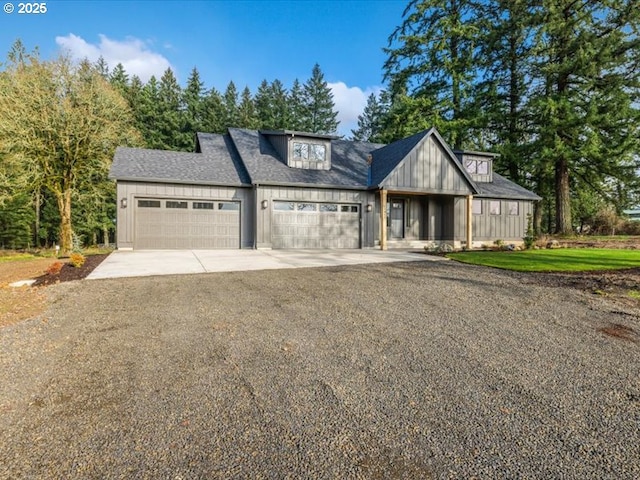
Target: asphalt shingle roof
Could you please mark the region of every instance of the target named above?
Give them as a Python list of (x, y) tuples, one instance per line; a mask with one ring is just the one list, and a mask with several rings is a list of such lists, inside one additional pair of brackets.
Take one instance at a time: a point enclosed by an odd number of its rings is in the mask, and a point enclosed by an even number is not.
[(234, 151), (229, 145), (230, 141), (227, 136), (210, 134), (206, 134), (205, 145), (200, 141), (202, 153), (193, 153), (146, 149), (123, 147), (117, 147), (109, 177), (118, 180), (145, 181), (167, 183), (182, 183), (236, 185), (249, 184), (249, 179)]
[(367, 184), (368, 169), (367, 156), (381, 145), (378, 144), (337, 140), (333, 140), (331, 146), (331, 170), (313, 170), (288, 167), (265, 136), (256, 131), (250, 130), (230, 128), (229, 133), (253, 183), (263, 183), (313, 185), (366, 188)]
[[(421, 140), (430, 135), (438, 135), (434, 129), (424, 131), (402, 140), (386, 145), (336, 139), (331, 141), (331, 170), (315, 170), (291, 168), (280, 157), (265, 135), (253, 130), (230, 128), (228, 135), (197, 133), (198, 153), (191, 153), (123, 147), (117, 148), (109, 176), (113, 179), (120, 180), (172, 183), (248, 186), (252, 184), (275, 184), (309, 186), (326, 186), (362, 189), (379, 185)], [(533, 200), (541, 199), (537, 195), (495, 173), (492, 183), (472, 182), (479, 192), (476, 196)], [(368, 182), (368, 156), (372, 156), (372, 182)], [(462, 167), (460, 172), (471, 181)]]
[(475, 184), (480, 192), (476, 196), (482, 197), (505, 198), (532, 200), (540, 200), (541, 197), (498, 174), (494, 172), (493, 175), (493, 182), (489, 183), (477, 182)]

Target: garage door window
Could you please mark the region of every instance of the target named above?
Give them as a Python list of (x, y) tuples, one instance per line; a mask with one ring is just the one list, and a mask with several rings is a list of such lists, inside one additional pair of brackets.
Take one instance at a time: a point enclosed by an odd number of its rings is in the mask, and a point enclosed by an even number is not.
[(310, 203), (298, 203), (297, 208), (298, 211), (307, 212), (313, 212), (317, 211), (316, 206), (316, 204)]
[(184, 201), (185, 202), (177, 201), (166, 201), (166, 208), (173, 209), (187, 209), (188, 207), (188, 202)]
[(160, 208), (162, 203), (158, 200), (138, 200), (138, 207), (143, 208)]
[(358, 211), (358, 206), (354, 205), (342, 205), (341, 208), (341, 212), (348, 212), (357, 213)]
[(320, 207), (320, 211), (323, 212), (337, 212), (338, 210), (338, 205), (334, 204), (321, 204)]
[(273, 209), (279, 211), (293, 211), (295, 207), (295, 203), (291, 202), (274, 202)]
[(215, 205), (211, 202), (193, 202), (192, 206), (194, 210), (213, 210)]
[(238, 211), (239, 209), (239, 204), (236, 202), (219, 202), (218, 205), (218, 210), (229, 211)]

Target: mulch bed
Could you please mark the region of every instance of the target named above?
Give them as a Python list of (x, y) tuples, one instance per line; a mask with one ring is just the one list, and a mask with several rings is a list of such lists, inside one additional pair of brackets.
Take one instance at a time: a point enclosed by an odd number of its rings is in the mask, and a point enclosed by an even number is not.
[(93, 255), (87, 256), (85, 262), (81, 267), (77, 268), (69, 263), (65, 263), (59, 273), (55, 274), (45, 274), (36, 278), (36, 282), (32, 286), (44, 286), (68, 281), (84, 279), (86, 277), (109, 255), (107, 254), (97, 254)]

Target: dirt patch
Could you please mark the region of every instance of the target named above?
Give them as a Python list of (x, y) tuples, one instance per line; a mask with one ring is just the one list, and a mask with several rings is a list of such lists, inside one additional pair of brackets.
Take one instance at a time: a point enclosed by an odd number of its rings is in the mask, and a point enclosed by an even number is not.
[(598, 329), (600, 332), (613, 337), (618, 338), (636, 343), (638, 342), (638, 335), (633, 328), (620, 324), (616, 323), (612, 323), (604, 327)]
[(561, 288), (571, 287), (597, 295), (605, 296), (627, 306), (640, 307), (640, 268), (630, 268), (632, 269), (593, 271), (570, 273), (563, 273), (551, 272), (547, 273), (535, 272), (521, 274), (524, 282), (540, 285)]
[[(107, 254), (101, 254), (88, 256), (82, 268), (76, 268), (66, 262), (66, 259), (46, 258), (36, 258), (24, 260), (8, 261), (0, 263), (0, 328), (9, 325), (34, 317), (42, 313), (46, 307), (46, 286), (51, 284), (82, 279), (90, 273), (106, 258)], [(28, 279), (37, 279), (32, 287), (26, 286), (17, 288), (8, 286), (11, 283)], [(54, 275), (46, 274), (48, 267), (61, 260), (63, 265), (59, 273)]]
[(640, 237), (635, 236), (633, 237), (629, 237), (617, 238), (619, 237), (604, 238), (600, 237), (595, 239), (591, 239), (588, 237), (577, 239), (558, 239), (559, 244), (568, 248), (599, 248), (622, 249), (640, 249)]

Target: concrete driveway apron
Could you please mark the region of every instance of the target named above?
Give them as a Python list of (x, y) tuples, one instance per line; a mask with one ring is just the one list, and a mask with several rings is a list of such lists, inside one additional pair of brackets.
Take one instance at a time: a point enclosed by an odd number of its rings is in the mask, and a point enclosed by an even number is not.
[(419, 251), (395, 250), (389, 251), (369, 250), (248, 250), (163, 250), (115, 251), (100, 264), (87, 278), (94, 279), (165, 275), (274, 269), (296, 268), (413, 261), (438, 261), (444, 258), (427, 255)]

